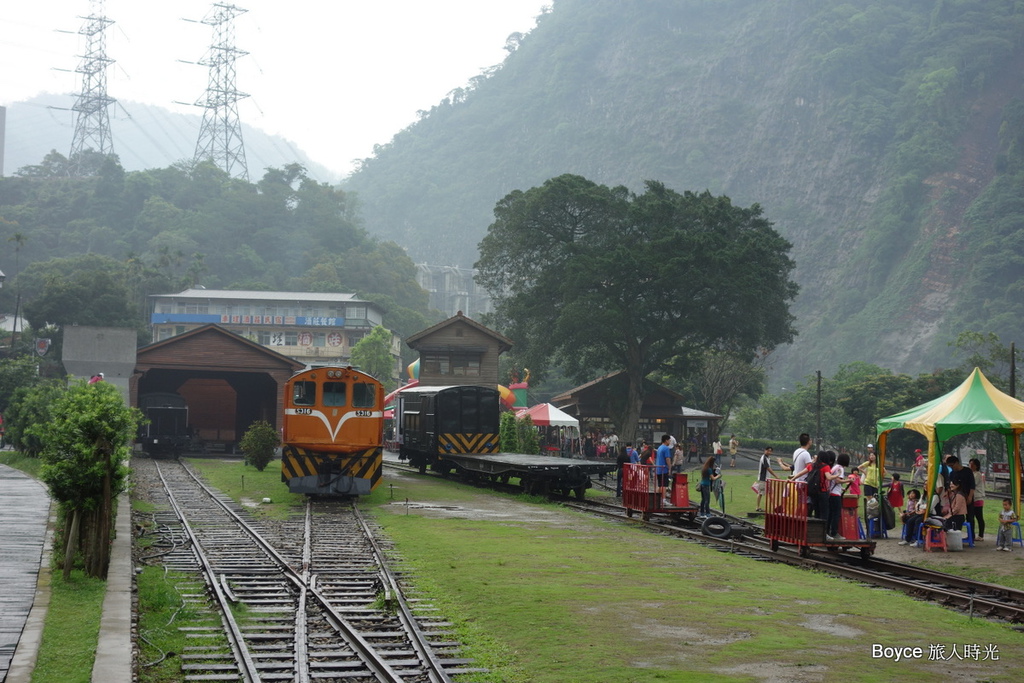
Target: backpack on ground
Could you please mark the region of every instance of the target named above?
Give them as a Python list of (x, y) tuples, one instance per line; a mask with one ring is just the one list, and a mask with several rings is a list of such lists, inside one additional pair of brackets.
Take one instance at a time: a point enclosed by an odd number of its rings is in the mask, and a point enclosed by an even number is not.
[(866, 499), (865, 506), (865, 516), (869, 519), (874, 519), (879, 517), (880, 511), (880, 505), (876, 496), (871, 496)]
[(888, 499), (883, 497), (880, 502), (881, 512), (881, 516), (887, 530), (892, 530), (895, 526), (895, 512), (891, 504)]

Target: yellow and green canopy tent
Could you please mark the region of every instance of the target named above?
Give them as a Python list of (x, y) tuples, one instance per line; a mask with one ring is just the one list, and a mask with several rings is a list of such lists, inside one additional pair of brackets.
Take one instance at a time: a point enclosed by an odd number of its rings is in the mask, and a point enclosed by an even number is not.
[(1010, 472), (1011, 494), (1014, 509), (1019, 517), (1021, 502), (1020, 495), (1021, 467), (1020, 438), (1024, 428), (1024, 403), (998, 390), (977, 367), (969, 377), (956, 389), (936, 399), (894, 415), (878, 420), (877, 424), (879, 465), (884, 468), (887, 436), (894, 429), (908, 429), (924, 435), (928, 441), (928, 467), (926, 500), (930, 500), (940, 469), (943, 444), (953, 436), (980, 431), (995, 431), (1005, 435)]

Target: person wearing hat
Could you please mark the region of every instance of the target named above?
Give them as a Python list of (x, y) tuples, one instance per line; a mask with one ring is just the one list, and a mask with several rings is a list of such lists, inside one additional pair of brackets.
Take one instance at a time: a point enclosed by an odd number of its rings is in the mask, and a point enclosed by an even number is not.
[(927, 467), (925, 457), (921, 449), (915, 449), (915, 460), (912, 467), (912, 473), (911, 484), (919, 483), (924, 484)]

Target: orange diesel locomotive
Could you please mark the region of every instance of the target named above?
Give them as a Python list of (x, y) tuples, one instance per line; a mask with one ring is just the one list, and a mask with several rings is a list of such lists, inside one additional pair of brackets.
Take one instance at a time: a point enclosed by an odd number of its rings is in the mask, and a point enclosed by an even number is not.
[(368, 495), (380, 481), (382, 468), (384, 388), (381, 383), (366, 373), (347, 367), (320, 367), (296, 373), (286, 382), (283, 430), (282, 479), (293, 493), (337, 495)]

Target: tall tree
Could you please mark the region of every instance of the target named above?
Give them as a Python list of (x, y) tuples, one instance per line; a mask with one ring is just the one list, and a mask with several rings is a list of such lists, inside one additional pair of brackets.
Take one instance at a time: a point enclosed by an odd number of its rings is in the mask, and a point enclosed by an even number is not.
[(726, 197), (672, 191), (660, 183), (648, 180), (644, 194), (632, 194), (625, 187), (608, 188), (576, 175), (563, 175), (525, 192), (516, 191), (497, 202), (494, 221), (480, 245), (479, 280), (494, 297), (498, 326), (517, 342), (518, 356), (535, 372), (557, 362), (577, 381), (589, 379), (602, 370), (625, 369), (628, 387), (620, 414), (611, 416), (627, 441), (633, 438), (644, 399), (643, 378), (673, 359), (690, 358), (709, 346), (751, 356), (791, 340), (795, 333), (788, 306), (798, 289), (789, 277), (794, 265), (788, 256), (790, 246), (762, 216), (760, 207), (738, 208)]
[(378, 325), (354, 346), (351, 353), (351, 361), (353, 365), (376, 378), (389, 389), (393, 388), (396, 368), (395, 360), (391, 353), (391, 332), (382, 326)]
[(51, 494), (60, 504), (65, 523), (65, 554), (64, 575), (67, 579), (81, 540), (86, 574), (95, 577), (105, 578), (109, 562), (109, 543), (113, 510), (112, 500), (124, 489), (128, 470), (124, 463), (129, 455), (128, 443), (134, 436), (142, 416), (137, 409), (127, 407), (115, 386), (102, 382), (89, 385), (82, 381), (74, 384), (55, 401), (51, 419), (43, 428), (45, 435), (41, 476), (48, 486)]
[(38, 375), (37, 362), (36, 358), (12, 358), (0, 360), (0, 414), (4, 413), (10, 403), (15, 390), (19, 388), (31, 386), (39, 381)]

